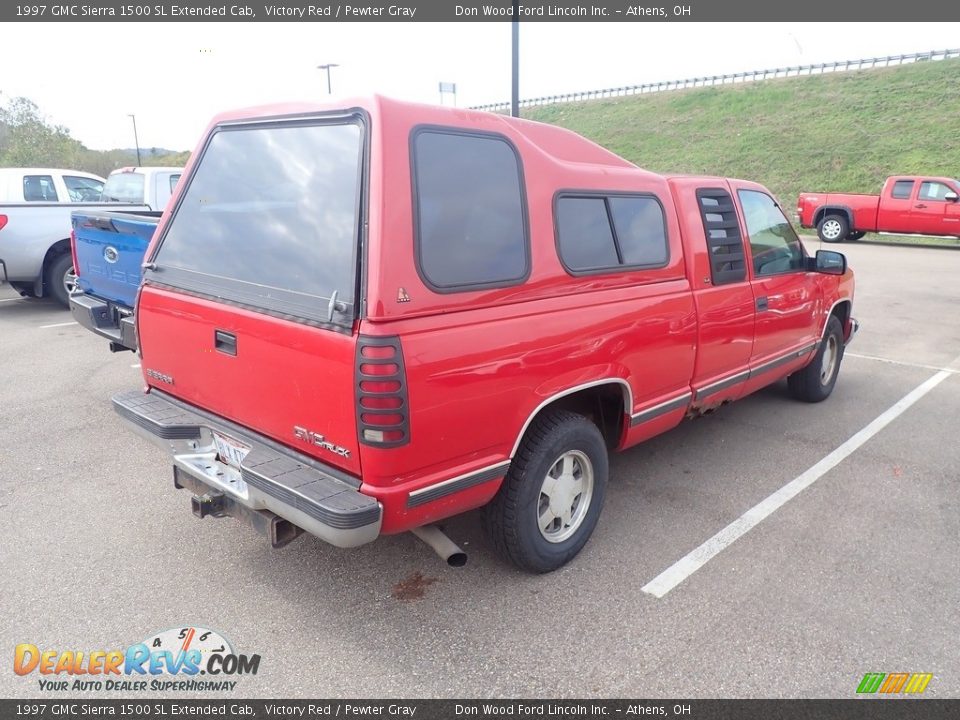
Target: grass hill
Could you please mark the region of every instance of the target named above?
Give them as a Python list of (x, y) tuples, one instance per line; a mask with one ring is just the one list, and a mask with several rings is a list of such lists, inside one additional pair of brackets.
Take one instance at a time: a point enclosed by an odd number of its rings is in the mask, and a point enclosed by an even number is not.
[(567, 127), (601, 144), (646, 169), (654, 171), (733, 176), (762, 182), (778, 196), (788, 215), (792, 214), (799, 191), (878, 192), (885, 176), (900, 173), (960, 176), (960, 58), (886, 68), (770, 80), (524, 109), (522, 116)]

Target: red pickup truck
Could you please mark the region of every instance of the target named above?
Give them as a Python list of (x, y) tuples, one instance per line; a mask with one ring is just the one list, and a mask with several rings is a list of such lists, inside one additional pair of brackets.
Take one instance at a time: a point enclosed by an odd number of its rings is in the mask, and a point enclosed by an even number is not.
[(941, 236), (960, 236), (960, 180), (939, 177), (892, 176), (885, 181), (880, 195), (837, 193), (802, 193), (798, 198), (797, 214), (801, 227), (816, 228), (820, 239), (827, 243), (858, 239), (868, 232)]
[(771, 194), (756, 183), (712, 177), (665, 177), (647, 172), (568, 130), (488, 113), (410, 104), (375, 97), (335, 106), (285, 105), (242, 110), (214, 118), (148, 248), (135, 316), (145, 387), (113, 397), (118, 414), (170, 452), (176, 487), (190, 489), (194, 514), (243, 517), (281, 546), (304, 530), (340, 547), (357, 546), (384, 534), (412, 530), (455, 564), (466, 558), (432, 523), (479, 507), (492, 545), (502, 556), (531, 572), (552, 571), (580, 552), (598, 521), (608, 475), (608, 451), (622, 450), (780, 379), (803, 401), (823, 401), (835, 385), (845, 345), (858, 328), (852, 314), (854, 279), (842, 254), (823, 250), (810, 258)]

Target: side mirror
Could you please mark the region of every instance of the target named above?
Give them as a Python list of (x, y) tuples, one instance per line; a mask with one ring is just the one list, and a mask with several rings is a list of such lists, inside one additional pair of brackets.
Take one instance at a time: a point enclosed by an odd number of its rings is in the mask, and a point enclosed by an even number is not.
[(823, 274), (842, 275), (846, 272), (847, 266), (846, 256), (839, 252), (824, 250), (817, 250), (815, 257), (815, 261), (814, 270)]
[(945, 200), (955, 202), (958, 200), (958, 194), (952, 191), (945, 193), (944, 198)]

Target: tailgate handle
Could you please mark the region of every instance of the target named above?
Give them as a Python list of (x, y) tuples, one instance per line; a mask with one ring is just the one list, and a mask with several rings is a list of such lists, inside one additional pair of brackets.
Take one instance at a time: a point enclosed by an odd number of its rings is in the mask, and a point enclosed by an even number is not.
[(237, 342), (235, 334), (220, 330), (215, 330), (215, 349), (226, 354), (237, 356)]

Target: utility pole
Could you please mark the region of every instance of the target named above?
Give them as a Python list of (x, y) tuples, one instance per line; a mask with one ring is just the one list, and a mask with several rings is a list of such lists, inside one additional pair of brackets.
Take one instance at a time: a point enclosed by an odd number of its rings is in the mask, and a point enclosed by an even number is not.
[(325, 70), (326, 74), (328, 89), (328, 95), (332, 95), (331, 76), (330, 70), (335, 67), (339, 67), (339, 65), (335, 63), (326, 64), (318, 65), (316, 69)]
[(519, 19), (519, 0), (513, 0), (512, 41), (512, 83), (511, 106), (511, 117), (519, 117)]
[(136, 123), (135, 114), (128, 114), (132, 120), (135, 139), (136, 150), (137, 158), (137, 163), (138, 167), (141, 166), (141, 156), (140, 149), (137, 132), (137, 128)]

